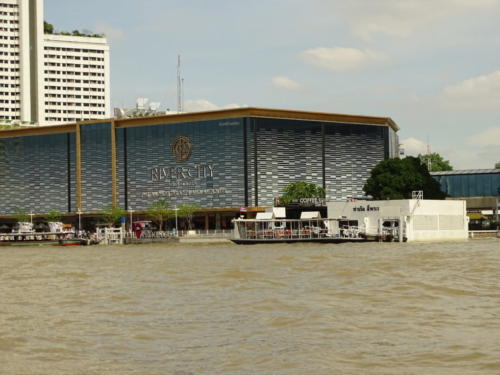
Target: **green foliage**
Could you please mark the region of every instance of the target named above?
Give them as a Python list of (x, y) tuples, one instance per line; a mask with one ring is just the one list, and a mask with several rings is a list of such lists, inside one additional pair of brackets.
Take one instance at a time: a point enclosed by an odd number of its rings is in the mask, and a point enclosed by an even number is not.
[(444, 160), (442, 156), (440, 154), (436, 153), (430, 153), (432, 154), (427, 154), (425, 155), (419, 154), (418, 157), (420, 159), (421, 163), (427, 166), (429, 165), (429, 159), (430, 161), (430, 172), (443, 171), (449, 171), (453, 170), (453, 168), (448, 160)]
[(60, 212), (56, 210), (52, 210), (49, 214), (45, 216), (45, 220), (48, 222), (61, 222), (61, 214)]
[(147, 216), (157, 224), (160, 231), (164, 230), (163, 229), (163, 222), (174, 215), (174, 211), (169, 208), (169, 202), (165, 199), (161, 199), (150, 204), (146, 210)]
[(14, 215), (13, 215), (17, 222), (30, 222), (30, 217), (27, 213), (27, 212), (21, 209), (16, 209)]
[(495, 169), (500, 169), (500, 162), (499, 162), (495, 164)]
[(45, 21), (44, 22), (44, 33), (47, 34), (53, 34), (54, 32), (54, 26), (51, 24)]
[(123, 209), (117, 206), (108, 206), (103, 210), (102, 215), (102, 222), (106, 224), (111, 227), (117, 224), (119, 224), (120, 220), (120, 219), (126, 215), (126, 211)]
[(325, 191), (323, 188), (310, 183), (299, 181), (300, 182), (295, 182), (288, 185), (283, 189), (284, 193), (279, 199), (280, 205), (288, 205), (295, 200), (303, 198), (325, 198)]
[(200, 209), (200, 206), (196, 205), (192, 205), (184, 204), (185, 205), (180, 205), (178, 208), (178, 216), (181, 217), (185, 218), (188, 225), (188, 229), (192, 229), (192, 224), (193, 216), (196, 211)]
[(19, 128), (20, 126), (20, 124), (16, 122), (12, 123), (9, 123), (9, 120), (0, 120), (0, 130), (9, 130), (15, 128)]
[(90, 33), (88, 33), (77, 30), (73, 30), (72, 32), (58, 32), (53, 34), (57, 35), (74, 36), (88, 37), (103, 38), (104, 38), (104, 34), (100, 34), (94, 33), (96, 34)]
[(371, 176), (367, 181), (363, 188), (366, 194), (378, 200), (395, 199), (411, 199), (412, 191), (423, 190), (425, 199), (444, 199), (446, 195), (440, 189), (439, 183), (431, 177), (426, 166), (422, 164), (419, 158), (409, 156), (403, 159), (396, 158), (385, 160), (376, 165), (371, 172)]
[(99, 38), (103, 38), (105, 34), (100, 34), (96, 33), (74, 30), (71, 32), (56, 32), (54, 26), (48, 22), (44, 21), (44, 33), (47, 34), (59, 35), (74, 36), (92, 37)]

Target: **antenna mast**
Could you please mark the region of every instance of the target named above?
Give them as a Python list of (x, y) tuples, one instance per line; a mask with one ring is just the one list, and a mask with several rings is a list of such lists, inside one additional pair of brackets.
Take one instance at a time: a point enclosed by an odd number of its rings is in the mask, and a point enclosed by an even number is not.
[(431, 154), (430, 144), (429, 141), (429, 137), (427, 137), (427, 163), (428, 171), (430, 172), (432, 167)]
[(184, 80), (181, 75), (181, 57), (182, 56), (178, 55), (177, 76), (177, 111), (178, 113), (182, 113), (184, 109), (183, 108), (183, 100), (184, 102), (183, 93), (183, 86)]

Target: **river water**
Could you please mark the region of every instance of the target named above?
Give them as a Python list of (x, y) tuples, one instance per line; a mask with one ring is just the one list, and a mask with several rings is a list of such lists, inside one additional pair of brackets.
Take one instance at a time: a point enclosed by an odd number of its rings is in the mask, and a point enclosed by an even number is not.
[(0, 275), (0, 374), (13, 375), (105, 374), (178, 375), (201, 374), (500, 374), (500, 239), (461, 242), (403, 244), (393, 243), (260, 245), (240, 246), (230, 244), (158, 245), (150, 246), (1, 248)]

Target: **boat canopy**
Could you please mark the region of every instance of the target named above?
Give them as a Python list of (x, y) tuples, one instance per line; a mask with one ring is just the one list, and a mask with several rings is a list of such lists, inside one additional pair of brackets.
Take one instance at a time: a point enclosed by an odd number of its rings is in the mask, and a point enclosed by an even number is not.
[(286, 208), (284, 207), (273, 207), (273, 209), (274, 217), (278, 219), (281, 218), (286, 218)]
[(321, 215), (319, 211), (305, 211), (301, 213), (301, 219), (321, 219)]
[(258, 212), (256, 216), (256, 219), (259, 220), (270, 220), (274, 219), (274, 213), (272, 212)]

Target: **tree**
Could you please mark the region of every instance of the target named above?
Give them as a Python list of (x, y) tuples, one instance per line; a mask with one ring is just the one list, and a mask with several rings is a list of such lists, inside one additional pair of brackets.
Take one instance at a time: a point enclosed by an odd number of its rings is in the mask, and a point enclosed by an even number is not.
[(363, 188), (366, 194), (371, 196), (375, 199), (381, 200), (392, 199), (410, 199), (413, 191), (423, 190), (425, 199), (444, 199), (446, 194), (440, 191), (440, 185), (429, 173), (426, 166), (422, 164), (419, 158), (409, 156), (403, 159), (395, 158), (382, 161), (373, 168), (370, 176)]
[(500, 162), (499, 162), (495, 164), (495, 169), (500, 169)]
[(321, 187), (317, 186), (313, 184), (300, 181), (301, 182), (295, 182), (288, 185), (283, 189), (284, 194), (278, 198), (280, 205), (288, 205), (295, 200), (303, 198), (325, 198), (325, 190)]
[(54, 26), (51, 24), (45, 21), (44, 22), (44, 33), (47, 34), (53, 34), (54, 32)]
[(165, 199), (161, 199), (150, 204), (146, 211), (148, 217), (152, 220), (157, 223), (159, 230), (162, 231), (163, 229), (163, 222), (174, 215), (173, 210), (169, 209), (169, 202)]
[(126, 216), (126, 211), (123, 209), (117, 206), (113, 205), (114, 206), (109, 206), (104, 209), (102, 219), (104, 223), (111, 227), (119, 223), (121, 218)]
[(17, 222), (29, 222), (30, 220), (30, 216), (24, 210), (20, 209), (15, 209), (15, 211), (14, 215), (13, 215)]
[(47, 222), (60, 222), (61, 220), (61, 216), (60, 212), (56, 210), (52, 210), (45, 218)]
[(197, 205), (193, 205), (185, 204), (184, 205), (180, 205), (178, 208), (178, 216), (181, 217), (185, 218), (188, 225), (188, 229), (192, 229), (192, 221), (194, 212), (195, 212), (201, 208)]
[(436, 153), (432, 153), (424, 155), (420, 154), (418, 156), (422, 164), (428, 166), (430, 161), (430, 167), (429, 172), (443, 171), (449, 171), (453, 170), (453, 168), (448, 160), (444, 160), (440, 154)]

